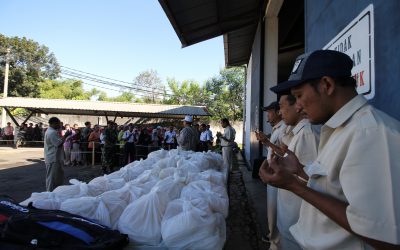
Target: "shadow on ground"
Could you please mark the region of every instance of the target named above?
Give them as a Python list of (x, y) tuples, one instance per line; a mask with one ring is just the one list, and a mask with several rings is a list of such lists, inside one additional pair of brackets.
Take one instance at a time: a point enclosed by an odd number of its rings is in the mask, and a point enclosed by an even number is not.
[[(41, 192), (45, 191), (45, 181), (46, 171), (44, 161), (36, 159), (27, 159), (35, 164), (17, 166), (12, 168), (4, 169), (0, 169), (0, 194), (5, 194), (12, 197), (17, 201), (20, 202), (30, 197), (32, 192)], [(68, 180), (75, 179), (82, 181), (87, 182), (96, 177), (102, 175), (101, 166), (79, 166), (77, 167), (64, 167), (65, 180), (63, 184), (68, 184)]]

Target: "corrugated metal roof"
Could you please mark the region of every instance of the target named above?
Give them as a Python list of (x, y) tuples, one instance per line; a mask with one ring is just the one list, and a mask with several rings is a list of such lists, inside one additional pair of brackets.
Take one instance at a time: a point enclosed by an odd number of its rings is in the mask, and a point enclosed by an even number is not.
[[(265, 0), (203, 0), (158, 0), (171, 23), (183, 46), (184, 47), (213, 38), (238, 29), (249, 26), (253, 26), (259, 22)], [(254, 33), (256, 30), (252, 29)]]
[(201, 116), (210, 116), (210, 114), (205, 106), (166, 105), (158, 104), (127, 103), (119, 102), (107, 102), (99, 101), (77, 100), (47, 99), (11, 97), (0, 98), (0, 106), (17, 108), (24, 108), (38, 113), (53, 114), (67, 114), (86, 115), (101, 116), (134, 117), (157, 118), (181, 118), (186, 115)]

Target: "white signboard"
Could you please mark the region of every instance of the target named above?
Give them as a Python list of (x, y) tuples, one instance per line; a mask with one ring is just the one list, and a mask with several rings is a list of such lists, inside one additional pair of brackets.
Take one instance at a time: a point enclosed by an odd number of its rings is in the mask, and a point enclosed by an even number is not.
[(357, 80), (357, 89), (358, 93), (362, 93), (367, 99), (373, 99), (375, 92), (375, 72), (374, 49), (374, 20), (373, 5), (371, 4), (365, 9), (332, 40), (322, 49), (334, 50), (342, 52), (350, 56), (353, 61), (352, 75)]

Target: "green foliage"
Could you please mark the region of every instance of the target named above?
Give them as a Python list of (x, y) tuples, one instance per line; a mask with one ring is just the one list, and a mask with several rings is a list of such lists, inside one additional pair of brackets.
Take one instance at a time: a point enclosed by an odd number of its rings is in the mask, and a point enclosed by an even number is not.
[(213, 77), (206, 82), (205, 86), (206, 92), (210, 94), (210, 99), (208, 99), (207, 106), (213, 115), (213, 119), (218, 120), (225, 117), (231, 120), (243, 120), (244, 89), (245, 77), (244, 68), (238, 67), (233, 67), (231, 68), (226, 68), (221, 70), (219, 75)]
[(167, 83), (170, 89), (171, 89), (172, 95), (164, 100), (165, 105), (166, 104), (189, 105), (205, 105), (207, 97), (206, 93), (202, 87), (196, 82), (192, 80), (186, 80), (181, 83), (173, 78), (168, 78)]
[(55, 80), (46, 80), (38, 83), (40, 93), (39, 96), (40, 98), (53, 99), (58, 99), (81, 100), (90, 100), (92, 96), (96, 94), (97, 90), (85, 91), (82, 85), (82, 81), (78, 80), (67, 80), (63, 81)]
[(200, 86), (197, 82), (190, 80), (186, 80), (180, 83), (173, 78), (167, 79), (167, 83), (172, 93), (172, 96), (166, 96), (164, 100), (164, 104), (194, 105), (207, 106), (212, 116), (211, 120), (218, 120), (222, 118), (227, 118), (232, 121), (244, 119), (243, 118), (244, 86), (245, 80), (244, 69), (239, 67), (222, 69), (219, 74), (206, 81), (205, 86)]
[(9, 38), (1, 34), (0, 35), (0, 58), (2, 59), (0, 62), (0, 89), (3, 89), (4, 81), (4, 73), (6, 53), (7, 48), (11, 49), (9, 57), (9, 87), (8, 96), (38, 97), (40, 95), (38, 85), (38, 83), (46, 79), (55, 79), (61, 70), (53, 53), (50, 53), (47, 47), (24, 37), (23, 38), (13, 37)]
[(134, 94), (133, 94), (129, 92), (124, 92), (120, 95), (115, 97), (107, 97), (106, 93), (105, 92), (101, 92), (98, 98), (99, 101), (103, 101), (120, 102), (136, 102), (137, 100)]

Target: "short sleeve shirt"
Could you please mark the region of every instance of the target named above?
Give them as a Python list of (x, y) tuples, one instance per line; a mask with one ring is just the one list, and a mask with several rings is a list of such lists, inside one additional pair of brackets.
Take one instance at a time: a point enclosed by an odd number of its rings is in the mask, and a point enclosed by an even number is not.
[[(282, 139), (285, 134), (286, 129), (287, 127), (282, 119), (280, 122), (273, 126), (270, 141), (274, 144), (279, 145), (282, 141)], [(272, 150), (269, 146), (268, 150), (267, 159), (271, 159), (272, 154)]]
[[(303, 119), (291, 129), (292, 137), (288, 146), (288, 149), (295, 153), (301, 164), (310, 164), (317, 158), (318, 136), (313, 131), (310, 123), (307, 119)], [(277, 202), (277, 226), (281, 234), (285, 237), (294, 241), (293, 237), (289, 231), (289, 227), (295, 224), (298, 220), (302, 199), (298, 196), (291, 192), (283, 189), (278, 189)]]
[[(400, 175), (400, 122), (369, 105), (363, 95), (358, 95), (346, 104), (331, 117), (321, 129), (320, 141), (317, 160), (312, 164), (306, 167), (306, 171), (310, 178), (307, 186), (317, 191), (329, 195), (349, 204), (346, 211), (347, 219), (353, 231), (359, 235), (394, 244), (400, 244), (400, 183), (397, 179)], [(301, 207), (299, 221), (290, 228), (291, 233), (304, 249), (373, 249), (360, 239), (342, 228), (313, 206), (303, 201)]]
[(201, 131), (200, 137), (200, 141), (203, 142), (211, 141), (210, 133), (207, 131), (203, 131), (202, 133)]
[(221, 140), (221, 146), (232, 146), (235, 139), (236, 132), (234, 128), (231, 126), (227, 126), (226, 128), (225, 126), (223, 137), (224, 137), (229, 140), (229, 141), (222, 139)]

